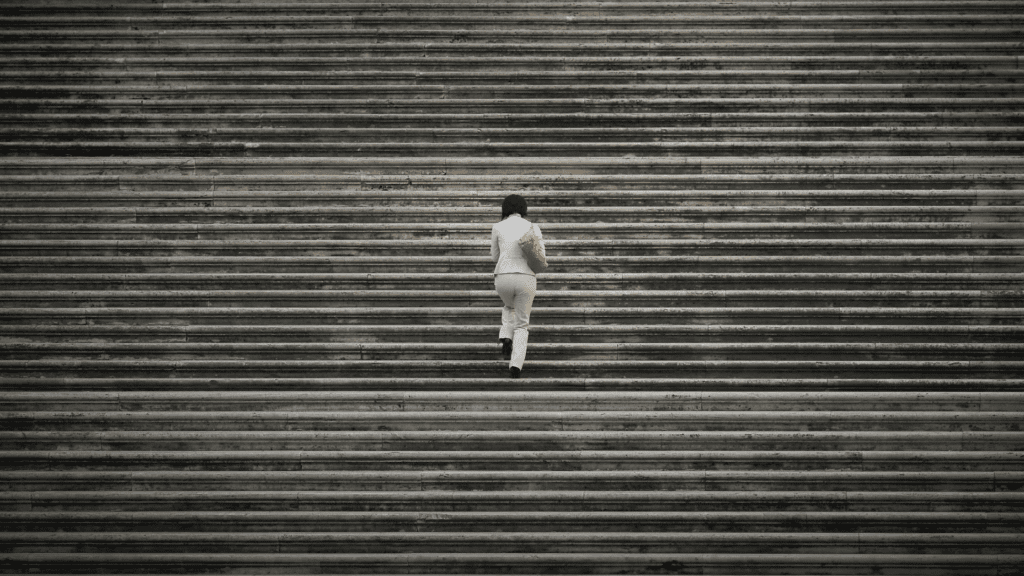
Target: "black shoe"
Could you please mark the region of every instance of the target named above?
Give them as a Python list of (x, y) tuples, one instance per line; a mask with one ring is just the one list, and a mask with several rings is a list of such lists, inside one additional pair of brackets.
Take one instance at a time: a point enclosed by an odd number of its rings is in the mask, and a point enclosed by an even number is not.
[(502, 353), (505, 360), (511, 360), (513, 341), (507, 338), (503, 338), (498, 340), (502, 345)]
[(516, 379), (520, 378), (521, 369), (514, 367), (510, 367), (509, 372), (510, 370), (510, 377), (514, 379)]

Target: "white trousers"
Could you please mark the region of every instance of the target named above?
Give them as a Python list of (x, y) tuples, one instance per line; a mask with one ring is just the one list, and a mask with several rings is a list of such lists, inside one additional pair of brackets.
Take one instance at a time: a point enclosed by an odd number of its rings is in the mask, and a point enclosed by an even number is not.
[(536, 276), (525, 274), (512, 273), (495, 275), (495, 288), (504, 305), (502, 312), (502, 324), (498, 339), (505, 338), (513, 339), (513, 349), (509, 367), (515, 367), (521, 369), (525, 360), (528, 339), (529, 319), (532, 308), (532, 304), (536, 294)]

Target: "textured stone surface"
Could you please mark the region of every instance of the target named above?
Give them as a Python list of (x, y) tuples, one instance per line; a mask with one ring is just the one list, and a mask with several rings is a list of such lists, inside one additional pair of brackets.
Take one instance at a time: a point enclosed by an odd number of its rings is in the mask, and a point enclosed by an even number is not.
[[(1024, 165), (1023, 12), (1018, 1), (656, 2), (127, 2), (41, 0), (0, 6), (0, 573), (337, 573), (370, 574), (490, 573), (1014, 575), (1024, 566)], [(541, 275), (524, 378), (510, 381), (496, 341), (499, 302), (491, 286), (487, 234), (507, 193), (523, 193), (546, 236), (552, 270)]]

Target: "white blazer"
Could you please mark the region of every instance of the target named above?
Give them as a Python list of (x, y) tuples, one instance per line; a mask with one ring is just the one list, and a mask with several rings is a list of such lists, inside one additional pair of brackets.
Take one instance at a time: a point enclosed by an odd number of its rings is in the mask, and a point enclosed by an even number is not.
[[(522, 251), (517, 242), (533, 225), (518, 214), (513, 214), (492, 226), (491, 243), (491, 258), (496, 264), (494, 271), (494, 275), (513, 273), (537, 275), (529, 266)], [(536, 227), (535, 233), (540, 241), (541, 251), (546, 256), (543, 240), (539, 227)]]

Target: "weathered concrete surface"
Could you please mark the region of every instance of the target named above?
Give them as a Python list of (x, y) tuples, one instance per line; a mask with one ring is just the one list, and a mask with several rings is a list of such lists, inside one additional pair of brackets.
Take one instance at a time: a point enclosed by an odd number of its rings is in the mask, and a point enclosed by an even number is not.
[[(1024, 505), (1024, 301), (1020, 287), (1024, 266), (1024, 81), (1020, 3), (995, 0), (868, 2), (301, 3), (261, 2), (108, 3), (41, 0), (5, 4), (0, 11), (0, 517), (0, 571), (19, 573), (424, 573), (1015, 574), (1020, 570)], [(487, 236), (507, 193), (525, 193), (555, 268), (541, 276), (524, 379), (509, 380), (495, 337), (500, 304), (492, 291)]]

